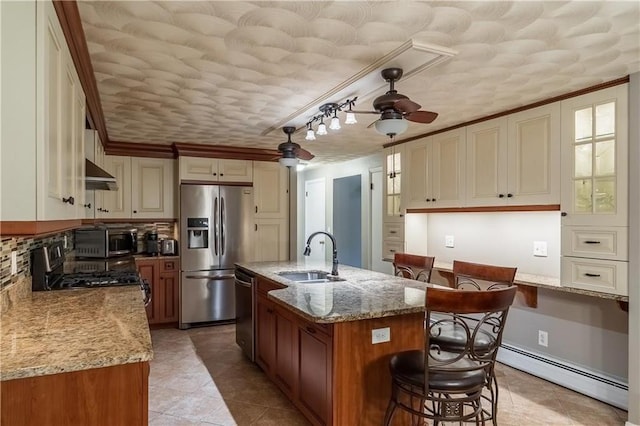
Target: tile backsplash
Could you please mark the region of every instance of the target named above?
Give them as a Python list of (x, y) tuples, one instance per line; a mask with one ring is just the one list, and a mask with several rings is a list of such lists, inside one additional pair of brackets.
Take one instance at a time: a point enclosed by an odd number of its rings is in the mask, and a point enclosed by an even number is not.
[[(31, 237), (10, 237), (4, 236), (0, 237), (0, 291), (11, 284), (18, 282), (22, 277), (31, 277), (30, 264), (30, 254), (32, 250), (54, 241), (63, 241), (66, 235), (67, 241), (67, 252), (73, 251), (74, 245), (74, 231), (68, 231), (48, 236), (35, 238)], [(159, 238), (176, 238), (177, 234), (177, 224), (170, 222), (157, 222), (153, 223), (147, 223), (125, 224), (138, 230), (138, 251), (143, 253), (145, 249), (144, 242), (146, 232), (153, 230), (157, 231)], [(11, 276), (11, 252), (17, 251), (17, 273)]]

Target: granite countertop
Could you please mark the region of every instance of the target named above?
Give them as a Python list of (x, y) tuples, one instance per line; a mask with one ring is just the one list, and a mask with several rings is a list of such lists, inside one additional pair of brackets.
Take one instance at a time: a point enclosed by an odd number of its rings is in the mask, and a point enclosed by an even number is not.
[(344, 265), (339, 265), (339, 276), (346, 281), (319, 283), (297, 283), (277, 275), (278, 272), (289, 271), (314, 270), (331, 271), (331, 263), (306, 261), (268, 262), (237, 263), (238, 266), (288, 287), (271, 291), (267, 294), (270, 299), (310, 321), (317, 323), (328, 323), (343, 322), (420, 312), (424, 311), (425, 297), (425, 290), (430, 287), (449, 288)]
[(138, 286), (123, 286), (92, 289), (43, 292), (33, 292), (30, 298), (25, 299), (1, 316), (0, 341), (0, 380), (8, 380), (148, 361), (153, 357), (152, 345), (142, 295)]

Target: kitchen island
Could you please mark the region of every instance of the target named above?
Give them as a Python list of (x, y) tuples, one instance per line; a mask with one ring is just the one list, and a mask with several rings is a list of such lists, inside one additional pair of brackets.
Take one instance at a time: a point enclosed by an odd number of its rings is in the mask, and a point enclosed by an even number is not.
[[(254, 287), (256, 342), (256, 362), (314, 425), (381, 425), (392, 385), (387, 363), (391, 355), (398, 351), (423, 348), (423, 330), (425, 293), (433, 285), (375, 272), (341, 265), (339, 269), (340, 281), (313, 282), (305, 283), (292, 281), (281, 276), (280, 272), (309, 271), (331, 271), (331, 263), (297, 262), (262, 262), (258, 263), (238, 263), (238, 267), (257, 278)], [(408, 420), (397, 415), (393, 424), (409, 424)]]
[(151, 340), (141, 293), (138, 285), (79, 290), (35, 292), (2, 315), (0, 335), (0, 378), (1, 424), (14, 425), (70, 425), (74, 424), (93, 425), (146, 425), (148, 416), (148, 362), (153, 356)]

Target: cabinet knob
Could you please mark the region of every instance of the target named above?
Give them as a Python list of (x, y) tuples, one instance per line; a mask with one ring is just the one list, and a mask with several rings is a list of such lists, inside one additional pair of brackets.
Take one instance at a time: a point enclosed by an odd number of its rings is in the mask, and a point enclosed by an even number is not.
[(133, 213), (136, 214), (137, 212), (137, 210), (133, 210)]
[(426, 202), (430, 202), (431, 201), (428, 197), (426, 200)]
[(508, 198), (512, 198), (513, 196), (513, 194), (509, 193), (507, 195)]
[(432, 198), (431, 201), (434, 202), (437, 200), (434, 198)]
[(565, 212), (561, 212), (561, 216), (564, 217), (568, 216), (567, 215), (567, 213)]
[(498, 197), (500, 198), (504, 198), (504, 194), (499, 194)]
[(223, 176), (225, 174), (221, 173), (220, 172), (220, 176)]
[(87, 203), (89, 204), (84, 204), (83, 207), (90, 209), (91, 207), (91, 203)]
[(213, 176), (217, 176), (217, 173), (215, 172), (214, 171)]
[(75, 201), (73, 196), (69, 196), (68, 198), (62, 198), (63, 203), (67, 203), (71, 205), (74, 205)]

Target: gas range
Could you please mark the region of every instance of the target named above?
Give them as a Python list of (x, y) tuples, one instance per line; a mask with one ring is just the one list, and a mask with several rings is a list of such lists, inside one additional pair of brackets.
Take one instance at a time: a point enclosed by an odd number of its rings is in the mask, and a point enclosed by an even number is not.
[(33, 291), (54, 290), (68, 290), (107, 287), (136, 285), (140, 286), (144, 296), (145, 306), (151, 302), (151, 290), (148, 282), (142, 278), (135, 268), (135, 263), (132, 257), (104, 260), (88, 259), (90, 260), (74, 259), (67, 262), (62, 242), (46, 245), (32, 251), (31, 257), (32, 263), (32, 287)]

